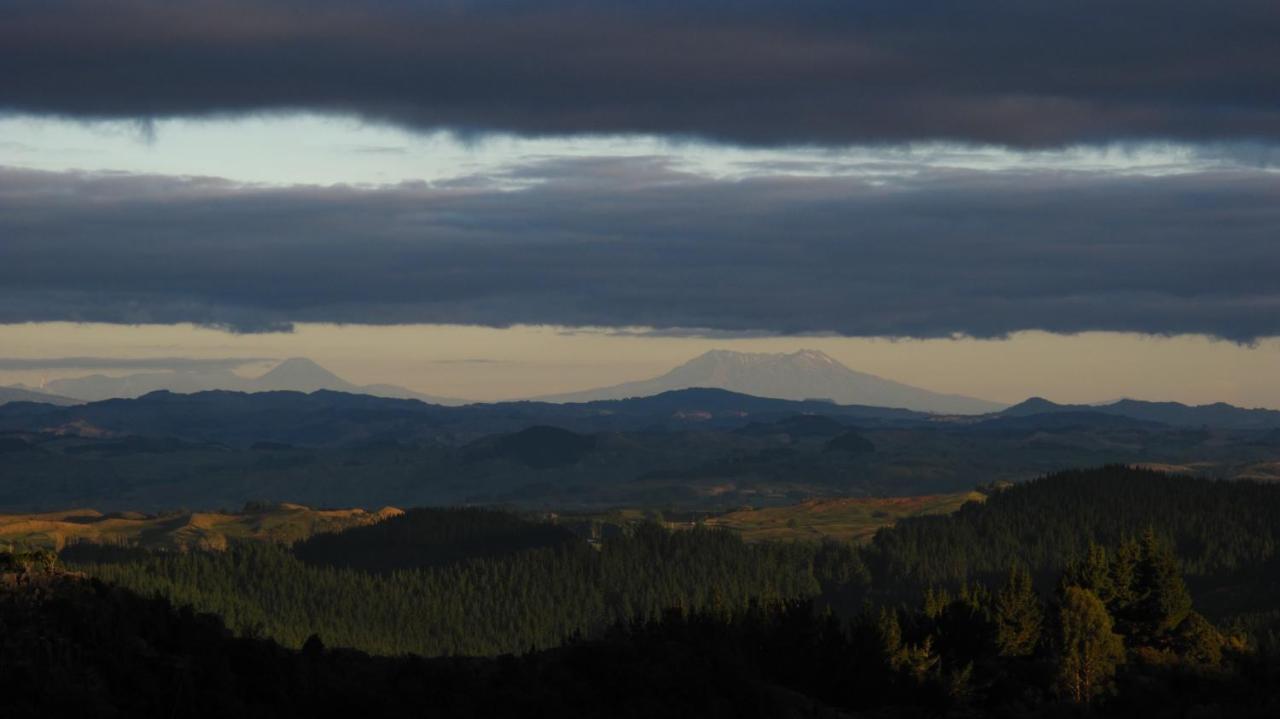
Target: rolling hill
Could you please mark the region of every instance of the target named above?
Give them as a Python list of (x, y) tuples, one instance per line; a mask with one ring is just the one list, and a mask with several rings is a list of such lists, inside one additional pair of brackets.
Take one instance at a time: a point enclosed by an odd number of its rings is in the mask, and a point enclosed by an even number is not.
[(1037, 396), (997, 413), (1004, 418), (1067, 413), (1083, 413), (1113, 415), (1146, 422), (1185, 427), (1209, 427), (1246, 430), (1280, 428), (1280, 411), (1260, 408), (1247, 409), (1220, 402), (1206, 405), (1188, 405), (1176, 402), (1156, 402), (1127, 399), (1100, 405), (1081, 405), (1059, 404)]
[(80, 542), (180, 551), (195, 549), (223, 550), (235, 542), (252, 540), (291, 544), (318, 534), (366, 526), (403, 513), (399, 509), (387, 507), (372, 513), (361, 509), (318, 510), (295, 504), (282, 503), (266, 505), (249, 505), (239, 512), (179, 512), (154, 515), (131, 512), (104, 513), (89, 509), (42, 513), (0, 515), (0, 547), (45, 548), (60, 550), (69, 544)]
[(158, 391), (139, 398), (106, 400), (68, 408), (22, 404), (0, 407), (0, 430), (83, 434), (88, 431), (133, 435), (177, 437), (186, 440), (244, 446), (263, 441), (312, 446), (333, 445), (374, 440), (418, 441), (443, 437), (451, 442), (469, 441), (493, 434), (515, 432), (537, 425), (551, 425), (578, 432), (698, 428), (734, 428), (752, 421), (773, 421), (790, 415), (819, 413), (869, 424), (922, 423), (929, 416), (906, 410), (760, 398), (719, 390), (696, 389), (670, 392), (650, 397), (576, 404), (515, 402), (447, 407), (417, 401), (320, 390), (308, 394), (292, 391), (250, 393), (215, 391), (186, 394)]

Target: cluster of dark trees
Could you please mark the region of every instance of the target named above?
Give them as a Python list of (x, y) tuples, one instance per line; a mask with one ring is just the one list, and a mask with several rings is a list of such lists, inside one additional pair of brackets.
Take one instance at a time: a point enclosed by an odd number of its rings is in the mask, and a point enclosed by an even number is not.
[(578, 537), (567, 528), (505, 512), (482, 508), (414, 508), (391, 520), (354, 528), (338, 533), (316, 534), (293, 546), (292, 553), (304, 562), (316, 565), (352, 568), (378, 572), (446, 565), (470, 559), (495, 558), (537, 548), (553, 547), (576, 542)]
[[(838, 709), (887, 716), (940, 715), (1053, 716), (1082, 707), (1115, 715), (1280, 716), (1280, 587), (1280, 486), (1185, 479), (1117, 466), (997, 489), (954, 515), (905, 520), (864, 547), (841, 543), (746, 544), (724, 530), (671, 531), (646, 523), (592, 546), (557, 527), (487, 510), (427, 510), (287, 548), (250, 543), (223, 553), (156, 554), (121, 548), (76, 546), (64, 552), (64, 561), (103, 582), (49, 619), (54, 635), (106, 611), (109, 618), (67, 640), (64, 674), (82, 673), (87, 700), (115, 704), (120, 678), (103, 678), (95, 662), (129, 664), (169, 656), (178, 691), (201, 695), (205, 675), (238, 703), (227, 711), (281, 713), (280, 706), (343, 706), (346, 701), (394, 712), (428, 698), (448, 716), (535, 707), (533, 714), (770, 716)], [(140, 659), (95, 633), (144, 634)], [(192, 655), (221, 645), (261, 674), (245, 675), (241, 665)], [(186, 702), (154, 689), (136, 700)]]
[(952, 591), (929, 590), (913, 606), (868, 606), (847, 620), (804, 600), (750, 601), (740, 607), (716, 597), (699, 611), (673, 607), (648, 620), (616, 623), (595, 638), (575, 638), (556, 648), (488, 658), (379, 657), (348, 649), (331, 649), (317, 634), (290, 650), (269, 639), (237, 636), (216, 617), (95, 580), (71, 578), (43, 584), (36, 600), (18, 590), (0, 588), (0, 711), (6, 716), (47, 716), (73, 712), (97, 716), (325, 716), (340, 712), (374, 717), (429, 711), (433, 716), (684, 716), (717, 717), (842, 716), (846, 710), (874, 717), (1071, 716), (1086, 710), (1101, 716), (1271, 717), (1280, 710), (1280, 652), (1221, 633), (1195, 613), (1172, 553), (1152, 532), (1071, 562), (1054, 591), (1042, 596), (1026, 570), (1014, 567), (997, 587), (973, 584)]
[(953, 515), (908, 518), (876, 536), (867, 558), (875, 575), (917, 583), (957, 582), (976, 577), (997, 578), (1014, 562), (1022, 562), (1052, 578), (1069, 558), (1084, 553), (1091, 544), (1114, 544), (1149, 527), (1174, 544), (1185, 573), (1194, 577), (1220, 576), (1257, 569), (1276, 557), (1280, 542), (1280, 485), (1244, 481), (1212, 481), (1123, 466), (1110, 466), (1097, 469), (1060, 472), (1029, 483), (987, 488), (987, 502), (969, 504)]
[[(500, 554), (496, 545), (473, 534), (464, 542), (482, 549), (484, 555), (440, 565), (441, 545), (421, 541), (421, 567), (405, 564), (411, 555), (398, 547), (405, 531), (435, 514), (415, 513), (363, 530), (305, 543), (294, 550), (260, 543), (238, 545), (226, 552), (158, 553), (80, 544), (63, 555), (77, 569), (148, 596), (157, 594), (220, 616), (238, 632), (271, 637), (296, 648), (316, 632), (329, 643), (382, 654), (488, 655), (553, 647), (576, 635), (592, 636), (615, 622), (657, 616), (668, 607), (702, 608), (720, 602), (743, 608), (752, 600), (812, 597), (821, 590), (810, 569), (815, 548), (807, 545), (770, 544), (748, 545), (726, 531), (702, 529), (672, 533), (655, 524), (645, 524), (596, 548), (578, 540)], [(517, 548), (538, 537), (539, 532), (510, 532), (508, 527), (465, 509), (447, 521), (475, 517)], [(357, 552), (339, 540), (348, 535), (370, 558), (353, 568)]]
[(883, 608), (877, 620), (878, 635), (889, 664), (919, 681), (928, 676), (948, 694), (962, 696), (973, 690), (975, 678), (997, 681), (1015, 677), (1071, 703), (1086, 704), (1113, 691), (1120, 666), (1177, 668), (1216, 672), (1222, 669), (1225, 655), (1245, 653), (1248, 645), (1245, 636), (1226, 636), (1192, 608), (1192, 601), (1173, 551), (1149, 529), (1138, 539), (1128, 540), (1110, 549), (1094, 544), (1084, 558), (1070, 560), (1048, 600), (1037, 592), (1029, 570), (1013, 566), (1002, 584), (993, 590), (981, 584), (964, 585), (956, 592), (928, 589), (919, 609), (908, 613)]

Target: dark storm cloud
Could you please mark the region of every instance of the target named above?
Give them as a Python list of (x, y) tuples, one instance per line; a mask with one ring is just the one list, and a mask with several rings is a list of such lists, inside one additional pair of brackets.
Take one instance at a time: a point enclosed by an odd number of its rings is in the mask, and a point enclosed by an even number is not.
[(202, 372), (234, 369), (245, 365), (270, 361), (276, 361), (269, 358), (197, 358), (175, 357), (143, 358), (77, 357), (52, 357), (48, 358), (0, 358), (0, 371), (15, 371), (70, 369), (130, 369), (184, 371)]
[(414, 128), (549, 135), (592, 133), (650, 133), (756, 144), (834, 144), (941, 139), (1035, 146), (1130, 139), (1273, 140), (1280, 136), (1280, 4), (1272, 0), (912, 0), (634, 0), (459, 0), (448, 2), (294, 0), (0, 0), (0, 109), (86, 118), (153, 118), (299, 110), (351, 114)]
[(707, 329), (722, 332), (834, 333), (871, 336), (997, 336), (1022, 329), (1205, 333), (1240, 341), (1280, 334), (1280, 175), (1254, 170), (1148, 177), (1076, 172), (971, 172), (936, 170), (882, 184), (846, 177), (763, 177), (731, 182), (685, 173), (655, 159), (558, 160), (524, 167), (494, 185), (409, 183), (381, 188), (240, 186), (219, 180), (4, 170), (0, 181), (0, 321), (194, 322), (246, 331), (282, 329), (297, 321), (372, 323), (446, 322), (504, 326), (517, 323)]

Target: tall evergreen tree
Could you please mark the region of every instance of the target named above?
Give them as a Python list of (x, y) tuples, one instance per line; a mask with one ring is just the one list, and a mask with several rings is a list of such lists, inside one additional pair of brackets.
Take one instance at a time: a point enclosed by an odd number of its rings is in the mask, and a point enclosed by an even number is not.
[(1133, 601), (1127, 614), (1130, 621), (1130, 628), (1135, 640), (1145, 643), (1157, 643), (1165, 639), (1191, 612), (1192, 602), (1172, 548), (1160, 539), (1152, 529), (1148, 528), (1140, 541), (1141, 553), (1135, 572)]
[(1110, 555), (1109, 568), (1109, 583), (1113, 594), (1105, 601), (1113, 616), (1121, 616), (1134, 601), (1137, 568), (1142, 552), (1140, 544), (1132, 538), (1123, 539)]
[(1064, 571), (1060, 592), (1068, 586), (1076, 586), (1090, 590), (1102, 601), (1109, 606), (1116, 597), (1117, 592), (1111, 572), (1111, 565), (1106, 548), (1091, 541), (1086, 554), (1083, 560), (1073, 560), (1068, 563)]
[(1033, 653), (1040, 639), (1043, 613), (1040, 601), (1034, 590), (1030, 573), (1023, 567), (1015, 565), (1011, 568), (1005, 583), (996, 595), (994, 603), (994, 616), (996, 627), (996, 646), (1000, 655), (1012, 657), (1029, 655)]
[(889, 608), (882, 608), (876, 623), (876, 633), (881, 655), (884, 661), (890, 668), (895, 670), (902, 666), (905, 660), (905, 654), (902, 639), (902, 631), (897, 612)]

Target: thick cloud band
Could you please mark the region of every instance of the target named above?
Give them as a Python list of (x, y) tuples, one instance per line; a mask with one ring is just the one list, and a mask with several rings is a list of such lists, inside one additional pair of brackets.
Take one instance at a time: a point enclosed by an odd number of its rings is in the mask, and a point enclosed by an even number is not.
[(965, 0), (787, 0), (636, 0), (461, 0), (454, 2), (287, 0), (0, 0), (0, 109), (88, 118), (149, 118), (299, 110), (351, 114), (414, 128), (544, 135), (635, 133), (698, 137), (748, 144), (836, 144), (937, 139), (1040, 146), (1136, 139), (1233, 140), (1280, 138), (1280, 4), (1272, 0)]
[(941, 336), (958, 333), (989, 337), (1023, 329), (1204, 333), (1242, 341), (1280, 334), (1280, 176), (1260, 170), (1142, 177), (1083, 172), (932, 172), (886, 184), (845, 177), (765, 177), (728, 183), (678, 171), (656, 160), (548, 161), (490, 183), (406, 184), (382, 188), (250, 187), (214, 180), (0, 170), (0, 321), (200, 322), (247, 331), (281, 329), (296, 321), (375, 323), (448, 322), (503, 326), (516, 323), (710, 328), (717, 331), (832, 332), (850, 335)]

